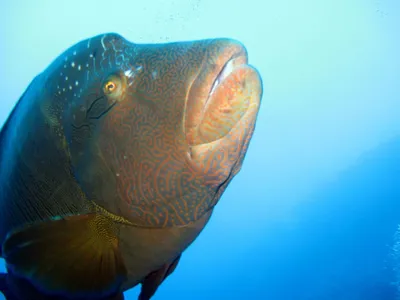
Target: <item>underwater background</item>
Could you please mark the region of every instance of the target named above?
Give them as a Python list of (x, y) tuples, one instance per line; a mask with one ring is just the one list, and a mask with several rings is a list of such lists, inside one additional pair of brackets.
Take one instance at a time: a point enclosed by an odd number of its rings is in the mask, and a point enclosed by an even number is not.
[[(2, 0), (0, 14), (0, 91), (0, 119), (1, 125), (32, 79), (66, 49), (80, 40), (105, 32), (116, 32), (135, 43), (157, 43), (219, 37), (236, 38), (248, 49), (250, 63), (258, 69), (263, 79), (264, 93), (256, 129), (242, 169), (226, 190), (209, 223), (196, 241), (184, 253), (178, 268), (159, 289), (153, 299), (210, 299), (383, 300), (400, 299), (400, 0), (326, 0), (322, 1), (200, 0), (38, 1)], [(139, 288), (126, 292), (126, 299), (137, 299)], [(1, 260), (0, 271), (6, 270)]]

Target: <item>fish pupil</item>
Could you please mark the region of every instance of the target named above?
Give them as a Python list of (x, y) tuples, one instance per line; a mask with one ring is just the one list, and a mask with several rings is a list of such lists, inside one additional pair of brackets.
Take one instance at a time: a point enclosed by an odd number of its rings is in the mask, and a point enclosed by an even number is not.
[(115, 84), (113, 82), (109, 82), (108, 84), (107, 82), (106, 89), (108, 92), (112, 92), (115, 88)]

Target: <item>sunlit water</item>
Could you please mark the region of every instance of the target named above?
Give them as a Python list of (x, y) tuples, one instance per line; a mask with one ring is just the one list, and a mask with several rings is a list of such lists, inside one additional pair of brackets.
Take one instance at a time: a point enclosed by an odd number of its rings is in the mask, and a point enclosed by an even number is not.
[[(247, 47), (251, 63), (261, 72), (264, 84), (264, 96), (257, 128), (241, 172), (233, 181), (218, 205), (211, 221), (199, 238), (185, 253), (176, 271), (160, 288), (154, 299), (203, 299), (392, 300), (398, 296), (400, 276), (399, 240), (397, 230), (400, 219), (400, 63), (399, 54), (400, 2), (396, 0), (259, 1), (174, 0), (170, 1), (81, 1), (19, 1), (4, 2), (0, 12), (1, 52), (0, 61), (1, 121), (5, 120), (14, 104), (32, 79), (66, 48), (83, 39), (101, 33), (113, 31), (134, 42), (158, 42), (188, 40), (223, 36), (238, 39)], [(126, 299), (136, 299), (138, 292), (137, 288), (126, 293)]]

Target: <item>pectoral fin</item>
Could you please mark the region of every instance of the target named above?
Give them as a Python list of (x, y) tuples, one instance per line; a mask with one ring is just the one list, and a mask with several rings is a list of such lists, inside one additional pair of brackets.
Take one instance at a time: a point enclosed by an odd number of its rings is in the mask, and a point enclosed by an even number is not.
[(146, 276), (142, 283), (142, 285), (141, 292), (139, 296), (139, 300), (149, 300), (155, 293), (157, 289), (161, 284), (175, 269), (180, 259), (181, 255), (179, 255), (172, 263), (168, 264), (166, 264), (158, 270), (154, 271)]
[(30, 281), (38, 290), (47, 294), (72, 297), (105, 298), (110, 295), (118, 293), (120, 286), (127, 276), (127, 272), (118, 248), (117, 228), (111, 219), (100, 214), (88, 214), (86, 215), (72, 216), (28, 226), (10, 234), (4, 243), (2, 252), (7, 264), (7, 268), (14, 274)]

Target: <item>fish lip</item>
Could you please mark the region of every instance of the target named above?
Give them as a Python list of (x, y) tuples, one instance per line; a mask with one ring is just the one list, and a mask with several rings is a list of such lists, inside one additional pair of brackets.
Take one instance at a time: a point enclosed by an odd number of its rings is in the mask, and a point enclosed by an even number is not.
[[(230, 61), (237, 59), (240, 64), (235, 65), (236, 68), (240, 65), (248, 65), (248, 56), (246, 48), (238, 41), (230, 39), (218, 39), (214, 40), (211, 40), (209, 45), (205, 46), (211, 51), (206, 50), (206, 52), (202, 59), (201, 65), (198, 71), (190, 85), (185, 103), (184, 113), (182, 125), (182, 131), (185, 137), (189, 147), (194, 146), (193, 141), (196, 130), (200, 123), (208, 105), (212, 97), (212, 91), (214, 84)], [(215, 43), (221, 45), (211, 45)], [(216, 56), (214, 51), (217, 51)]]
[[(247, 65), (248, 63), (248, 55), (246, 49), (242, 45), (238, 43), (235, 48), (233, 53), (232, 53), (228, 56), (227, 57), (222, 64), (219, 64), (217, 69), (216, 70), (216, 74), (214, 75), (208, 90), (209, 90), (207, 99), (206, 104), (212, 94), (214, 88), (215, 89), (217, 81), (223, 73), (224, 69), (225, 70), (229, 63), (233, 62), (234, 66), (237, 67), (241, 65)], [(221, 55), (222, 57), (226, 55), (225, 50)], [(234, 62), (236, 61), (237, 63)]]
[[(248, 55), (245, 47), (241, 45), (241, 44), (237, 42), (233, 51), (223, 62), (224, 63), (219, 64), (215, 71), (215, 75), (213, 75), (211, 82), (208, 88), (208, 92), (206, 100), (203, 106), (203, 113), (206, 108), (211, 97), (216, 88), (223, 81), (217, 82), (230, 62), (234, 62), (234, 67), (237, 67), (241, 65), (248, 65)], [(231, 52), (233, 48), (227, 50), (222, 52), (219, 58), (223, 57), (228, 54), (225, 52)]]

